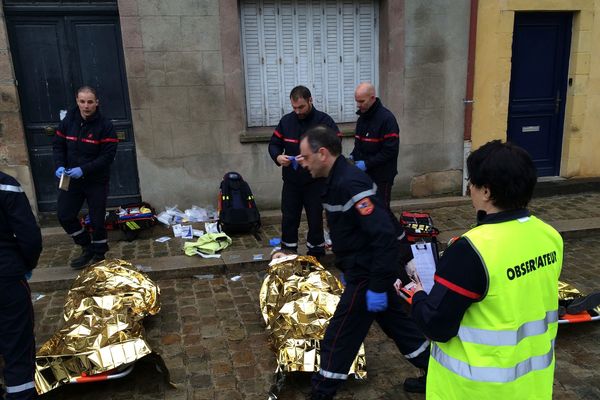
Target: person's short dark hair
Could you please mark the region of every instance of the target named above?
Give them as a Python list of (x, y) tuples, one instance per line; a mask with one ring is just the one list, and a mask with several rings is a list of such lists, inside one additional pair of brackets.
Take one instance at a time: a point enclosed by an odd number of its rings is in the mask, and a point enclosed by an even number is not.
[(296, 101), (301, 98), (302, 98), (308, 101), (312, 96), (310, 91), (307, 87), (300, 85), (293, 88), (290, 93), (290, 98), (295, 101)]
[(525, 208), (531, 199), (537, 179), (537, 172), (530, 155), (522, 148), (509, 142), (503, 143), (498, 139), (485, 144), (470, 154), (467, 159), (467, 168), (469, 180), (472, 184), (478, 187), (487, 187), (490, 191), (492, 204), (502, 210)]
[(308, 130), (301, 136), (301, 140), (306, 138), (309, 145), (313, 153), (317, 152), (319, 148), (323, 147), (327, 149), (332, 156), (339, 156), (342, 150), (341, 141), (335, 130), (328, 126), (324, 125), (316, 125), (316, 126)]
[(76, 97), (79, 93), (84, 92), (91, 92), (93, 95), (94, 93), (95, 98), (98, 99), (98, 97), (96, 89), (90, 86), (86, 85), (79, 87), (76, 93)]

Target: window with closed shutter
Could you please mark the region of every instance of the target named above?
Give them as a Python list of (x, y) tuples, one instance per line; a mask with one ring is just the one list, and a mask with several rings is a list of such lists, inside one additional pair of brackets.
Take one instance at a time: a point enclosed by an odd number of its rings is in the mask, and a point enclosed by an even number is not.
[(377, 33), (378, 29), (377, 6), (376, 0), (242, 0), (241, 5), (241, 28), (245, 78), (248, 127), (276, 125), (284, 114), (291, 111), (289, 93), (296, 85), (305, 85), (311, 90), (315, 106), (331, 115), (337, 123), (355, 121), (354, 89), (359, 82), (372, 81), (377, 87), (378, 55)]

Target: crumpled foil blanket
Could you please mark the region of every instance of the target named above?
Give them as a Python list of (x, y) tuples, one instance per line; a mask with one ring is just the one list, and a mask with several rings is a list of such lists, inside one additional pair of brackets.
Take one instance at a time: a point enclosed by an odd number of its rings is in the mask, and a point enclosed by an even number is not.
[[(153, 352), (144, 338), (143, 318), (149, 315), (156, 315), (160, 310), (160, 289), (155, 283), (128, 262), (116, 259), (102, 261), (83, 270), (74, 281), (65, 301), (62, 327), (46, 342), (42, 345), (36, 356), (35, 384), (39, 394), (45, 393), (62, 385), (70, 383), (82, 376), (90, 376), (121, 368)], [(165, 362), (158, 356), (163, 369)]]
[[(336, 308), (343, 290), (340, 281), (329, 272), (313, 256), (297, 256), (293, 255), (273, 260), (270, 264), (260, 291), (260, 308), (268, 330), (271, 347), (277, 358), (277, 372), (287, 372), (300, 371), (309, 372), (318, 371), (320, 366), (319, 340), (323, 338), (328, 323)], [(364, 345), (362, 345), (349, 373), (360, 379), (366, 378)]]

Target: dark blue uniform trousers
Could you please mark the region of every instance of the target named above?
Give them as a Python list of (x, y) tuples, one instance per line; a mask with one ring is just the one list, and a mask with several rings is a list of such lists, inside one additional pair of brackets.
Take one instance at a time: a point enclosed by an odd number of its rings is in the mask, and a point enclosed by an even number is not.
[(391, 201), (391, 190), (393, 185), (393, 181), (375, 181), (377, 188), (376, 196), (377, 196), (385, 207), (387, 211), (391, 218), (395, 228), (398, 235), (399, 240), (403, 237), (404, 231), (398, 219), (394, 214), (391, 209), (390, 203)]
[(388, 307), (386, 311), (378, 313), (369, 312), (366, 307), (366, 295), (368, 280), (355, 283), (348, 282), (333, 316), (330, 320), (324, 338), (321, 342), (320, 356), (321, 370), (313, 375), (312, 382), (312, 394), (319, 394), (326, 398), (335, 395), (338, 387), (347, 377), (348, 372), (357, 353), (368, 332), (373, 321), (377, 322), (387, 336), (394, 340), (395, 344), (408, 361), (418, 368), (427, 369), (429, 357), (429, 342), (420, 331), (414, 321), (404, 312), (402, 301), (392, 288), (388, 293)]
[(325, 245), (323, 229), (323, 211), (321, 201), (321, 191), (323, 187), (323, 183), (318, 181), (303, 185), (283, 182), (281, 210), (282, 212), (282, 248), (287, 248), (296, 252), (298, 244), (298, 232), (303, 206), (306, 212), (308, 227), (307, 245), (308, 249), (308, 255), (320, 256), (325, 254)]
[[(71, 236), (76, 244), (86, 247), (91, 244), (90, 248), (93, 253), (102, 256), (108, 251), (107, 235), (105, 227), (105, 218), (108, 187), (107, 183), (86, 182), (82, 179), (72, 179), (68, 191), (59, 190), (57, 205), (57, 216), (65, 232)], [(91, 240), (89, 234), (81, 224), (78, 218), (79, 213), (83, 205), (84, 201), (87, 201), (91, 226), (93, 230)]]
[(34, 316), (29, 287), (25, 279), (19, 280), (0, 281), (0, 353), (3, 357), (5, 363), (3, 372), (7, 400), (19, 400), (32, 399), (36, 397), (34, 382), (35, 354), (34, 325)]

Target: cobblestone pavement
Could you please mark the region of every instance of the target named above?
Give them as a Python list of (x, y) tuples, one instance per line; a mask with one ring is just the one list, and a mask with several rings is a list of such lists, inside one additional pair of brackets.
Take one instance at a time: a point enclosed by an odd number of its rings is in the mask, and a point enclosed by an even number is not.
[[(170, 388), (150, 363), (139, 361), (133, 373), (122, 379), (100, 383), (66, 386), (44, 395), (46, 399), (212, 399), (266, 399), (275, 367), (275, 356), (269, 349), (258, 303), (259, 288), (263, 277), (261, 273), (247, 272), (238, 282), (225, 277), (204, 280), (193, 278), (160, 280), (162, 309), (159, 314), (145, 320), (148, 341), (153, 349), (163, 355), (177, 389)], [(557, 364), (554, 399), (600, 399), (600, 323), (561, 325), (556, 348)], [(424, 399), (423, 395), (405, 394), (401, 383), (407, 376), (415, 376), (417, 372), (399, 353), (378, 327), (374, 326), (366, 340), (368, 379), (364, 381), (349, 380), (338, 395), (338, 400), (381, 399)], [(565, 240), (565, 262), (562, 279), (587, 292), (600, 288), (600, 232), (585, 238)], [(561, 220), (600, 216), (600, 192), (590, 192), (571, 195), (545, 197), (534, 200), (530, 207), (534, 214), (545, 220)], [(165, 243), (156, 243), (153, 238), (171, 234), (167, 228), (156, 227), (151, 238), (129, 242), (112, 240), (108, 256), (130, 260), (149, 257), (166, 257), (183, 254), (181, 240), (173, 239)], [(33, 294), (36, 317), (36, 334), (38, 346), (51, 336), (59, 326), (66, 290)], [(437, 227), (443, 231), (468, 228), (474, 221), (474, 212), (469, 203), (459, 206), (418, 210), (431, 212)], [(65, 235), (52, 235), (44, 238), (44, 249), (39, 268), (66, 266), (67, 260), (78, 254), (78, 248), (70, 243)], [(309, 374), (298, 373), (289, 376), (280, 395), (280, 400), (300, 400), (306, 397), (310, 387)], [(263, 228), (261, 243), (249, 235), (234, 236), (232, 246), (224, 251), (268, 247), (268, 238), (281, 236), (279, 225), (268, 225)], [(307, 227), (302, 224), (299, 241), (304, 239)]]
[[(579, 219), (586, 217), (600, 217), (600, 192), (589, 192), (570, 195), (543, 197), (533, 200), (530, 208), (535, 215), (545, 220)], [(183, 255), (183, 240), (175, 238), (163, 243), (154, 242), (154, 239), (161, 236), (172, 236), (171, 230), (161, 225), (155, 227), (152, 233), (152, 238), (146, 239), (139, 239), (132, 242), (110, 240), (110, 250), (106, 255), (111, 258), (119, 258), (129, 260), (141, 258)], [(68, 260), (79, 255), (79, 247), (72, 244), (67, 236), (62, 234), (45, 237), (44, 250), (41, 256), (38, 268), (66, 266)], [(475, 222), (473, 208), (469, 203), (461, 206), (414, 210), (410, 211), (423, 211), (430, 212), (437, 228), (443, 231), (467, 228)], [(233, 235), (233, 244), (223, 252), (230, 252), (242, 249), (268, 247), (269, 238), (281, 236), (280, 226), (273, 224), (262, 227), (261, 235), (264, 240), (258, 241), (251, 235)], [(305, 243), (307, 227), (305, 221), (300, 226), (299, 243)], [(120, 232), (116, 232), (116, 237), (120, 237)]]
[[(205, 399), (266, 399), (275, 366), (275, 356), (269, 349), (258, 303), (259, 288), (262, 281), (262, 273), (245, 273), (239, 281), (233, 281), (227, 277), (204, 280), (194, 278), (160, 281), (162, 309), (158, 315), (146, 319), (145, 324), (148, 340), (152, 348), (163, 355), (177, 389), (172, 389), (162, 381), (161, 375), (149, 364), (140, 361), (131, 375), (122, 379), (108, 382), (62, 387), (42, 397), (48, 399)], [(557, 365), (554, 392), (554, 399), (600, 399), (600, 322), (560, 326), (556, 347)], [(417, 374), (378, 328), (374, 326), (366, 340), (368, 379), (364, 381), (349, 380), (337, 397), (341, 400), (376, 399), (424, 399), (424, 395), (404, 394), (401, 385), (405, 377)], [(565, 262), (562, 278), (585, 292), (600, 288), (600, 234), (594, 234), (589, 238), (565, 240)], [(34, 303), (38, 345), (51, 336), (58, 326), (66, 291), (48, 292)], [(280, 400), (300, 400), (305, 398), (310, 386), (308, 374), (299, 373), (289, 377), (280, 395)], [(536, 207), (541, 214), (563, 211), (559, 201)]]

